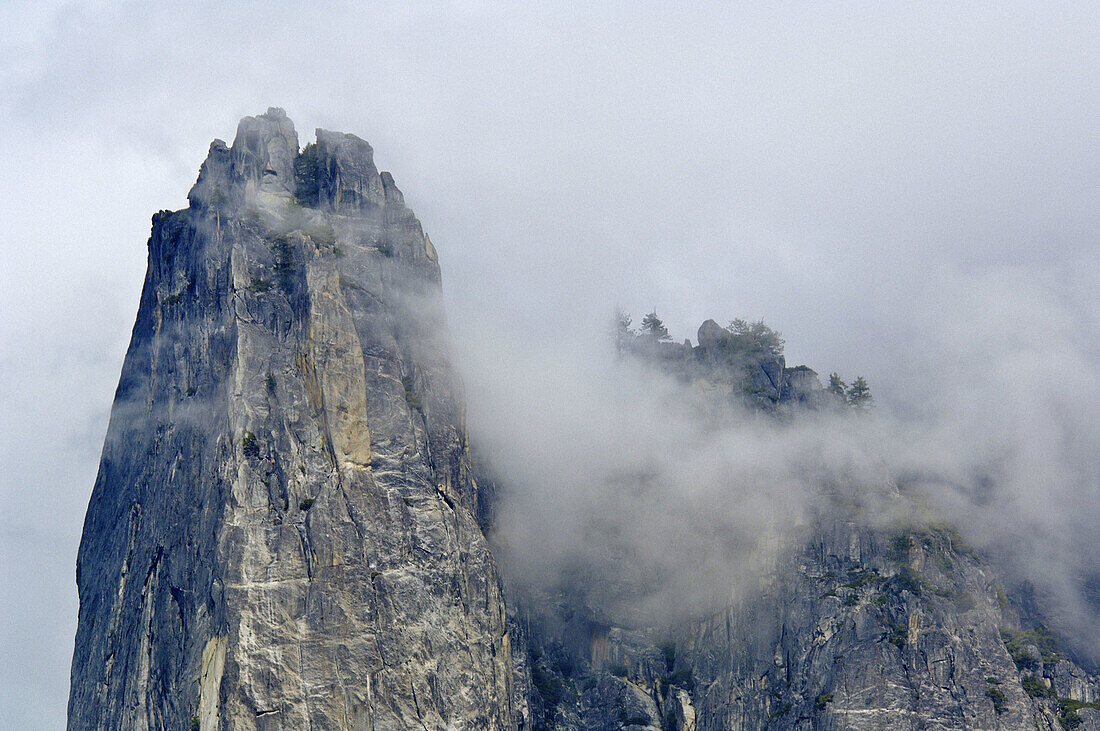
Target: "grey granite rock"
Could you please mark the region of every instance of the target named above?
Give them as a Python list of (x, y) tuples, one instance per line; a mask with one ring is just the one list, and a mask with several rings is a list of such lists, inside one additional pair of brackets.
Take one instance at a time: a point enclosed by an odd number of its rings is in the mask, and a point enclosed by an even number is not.
[[(1071, 662), (1058, 647), (1056, 639), (1040, 627), (1024, 628), (1026, 620), (1002, 591), (998, 573), (947, 529), (901, 525), (876, 528), (826, 516), (807, 529), (794, 550), (784, 551), (755, 591), (743, 591), (718, 612), (686, 621), (629, 630), (592, 621), (596, 611), (576, 602), (548, 611), (555, 604), (544, 597), (519, 597), (530, 645), (538, 655), (553, 647), (573, 650), (576, 656), (544, 665), (546, 669), (569, 668), (567, 680), (581, 692), (563, 694), (556, 707), (539, 708), (539, 686), (532, 689), (536, 708), (551, 729), (630, 728), (628, 720), (643, 719), (638, 693), (650, 696), (664, 729), (1014, 729), (1090, 728), (1100, 716), (1094, 701), (1100, 680)], [(543, 678), (540, 687), (553, 687), (554, 681)], [(652, 662), (662, 653), (665, 663)]]
[(697, 340), (699, 347), (705, 350), (713, 350), (718, 348), (731, 339), (731, 335), (729, 331), (719, 325), (712, 319), (707, 319), (699, 328), (697, 332)]
[[(625, 338), (620, 344), (620, 352), (634, 356), (666, 372), (684, 382), (695, 383), (701, 390), (718, 395), (720, 400), (766, 411), (788, 413), (797, 409), (820, 409), (833, 405), (823, 390), (816, 372), (804, 365), (787, 369), (784, 357), (768, 349), (756, 347), (713, 320), (709, 319), (702, 323), (697, 332), (698, 345), (693, 347), (687, 339), (682, 343), (662, 342), (643, 334)], [(721, 408), (729, 404), (716, 404)]]
[(478, 491), (467, 443), (462, 389), (449, 362), (436, 252), (388, 174), (376, 171), (368, 144), (352, 135), (318, 131), (319, 198), (313, 207), (298, 201), (298, 135), (281, 109), (242, 120), (232, 147), (215, 140), (184, 210), (154, 215), (146, 279), (84, 528), (77, 566), (80, 607), (69, 708), (70, 729), (404, 729), (493, 729), (514, 727), (510, 641), (496, 567), (476, 518)]

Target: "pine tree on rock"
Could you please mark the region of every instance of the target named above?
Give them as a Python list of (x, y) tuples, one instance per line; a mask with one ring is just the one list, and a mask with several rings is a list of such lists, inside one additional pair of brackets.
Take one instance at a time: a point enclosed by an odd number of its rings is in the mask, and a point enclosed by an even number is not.
[(873, 404), (873, 399), (867, 382), (864, 377), (859, 376), (848, 389), (847, 396), (848, 403), (853, 407), (859, 409), (865, 409), (870, 408)]
[(762, 355), (766, 357), (779, 358), (783, 356), (785, 341), (780, 334), (766, 325), (763, 320), (751, 322), (739, 318), (733, 320), (726, 329), (732, 333), (743, 351), (756, 355)]
[(847, 385), (840, 377), (838, 373), (834, 372), (829, 375), (829, 383), (826, 390), (843, 400), (847, 400)]
[(617, 308), (612, 321), (611, 331), (617, 355), (621, 356), (629, 345), (638, 334), (631, 327), (632, 317), (621, 308)]
[(668, 330), (654, 310), (643, 317), (641, 324), (642, 333), (649, 336), (658, 341), (666, 341), (671, 339)]

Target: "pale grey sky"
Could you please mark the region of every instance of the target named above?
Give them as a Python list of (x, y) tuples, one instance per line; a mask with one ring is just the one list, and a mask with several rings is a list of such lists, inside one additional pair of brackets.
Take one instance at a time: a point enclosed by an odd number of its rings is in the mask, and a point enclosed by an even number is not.
[(805, 3), (418, 3), (195, 2), (170, 6), (131, 2), (6, 2), (0, 40), (0, 130), (8, 146), (0, 182), (0, 644), (1, 717), (15, 728), (58, 728), (63, 722), (76, 611), (74, 554), (141, 285), (150, 217), (157, 209), (182, 207), (211, 138), (231, 139), (239, 117), (282, 105), (306, 143), (317, 126), (354, 132), (372, 142), (380, 168), (390, 170), (439, 250), (453, 329), (460, 340), (490, 346), (496, 338), (527, 339), (538, 346), (584, 339), (617, 303), (639, 316), (655, 306), (677, 338), (692, 337), (702, 319), (762, 318), (787, 337), (789, 360), (869, 379), (883, 410), (933, 410), (941, 402), (969, 404), (963, 424), (994, 408), (1010, 434), (1042, 429), (1044, 451), (1068, 462), (1068, 475), (1048, 475), (1037, 457), (1034, 480), (1096, 488), (1100, 344), (1100, 10), (1095, 3)]

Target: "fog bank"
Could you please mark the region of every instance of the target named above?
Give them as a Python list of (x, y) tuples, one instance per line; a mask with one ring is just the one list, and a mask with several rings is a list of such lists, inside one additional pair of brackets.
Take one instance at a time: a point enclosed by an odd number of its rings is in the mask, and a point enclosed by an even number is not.
[[(705, 611), (754, 586), (782, 549), (838, 496), (859, 506), (857, 520), (903, 526), (930, 520), (954, 526), (968, 543), (986, 553), (1011, 586), (1030, 581), (1049, 620), (1094, 661), (1100, 656), (1098, 595), (1100, 475), (1094, 448), (1100, 441), (1100, 366), (1092, 354), (1098, 337), (1087, 286), (1050, 288), (1024, 270), (1004, 270), (995, 276), (943, 277), (939, 289), (914, 302), (911, 335), (889, 381), (906, 385), (880, 394), (872, 413), (801, 412), (783, 420), (738, 407), (727, 395), (673, 379), (648, 364), (615, 356), (609, 335), (589, 326), (560, 344), (533, 333), (494, 331), (462, 342), (472, 433), (505, 486), (494, 532), (511, 580), (548, 591), (567, 584), (588, 586), (593, 605), (619, 621), (668, 621)], [(811, 363), (827, 382), (829, 363)], [(867, 342), (868, 352), (888, 346)]]

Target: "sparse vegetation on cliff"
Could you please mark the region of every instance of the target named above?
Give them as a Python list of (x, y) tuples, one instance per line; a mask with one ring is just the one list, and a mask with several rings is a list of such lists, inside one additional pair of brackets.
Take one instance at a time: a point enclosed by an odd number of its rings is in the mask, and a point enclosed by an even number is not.
[(314, 207), (318, 206), (322, 167), (322, 163), (316, 143), (310, 143), (305, 146), (294, 160), (295, 190), (295, 198), (303, 206)]
[(655, 311), (645, 315), (641, 322), (641, 334), (658, 341), (665, 341), (670, 340), (670, 335), (666, 327)]
[(742, 319), (733, 319), (726, 329), (733, 335), (733, 339), (736, 349), (748, 355), (757, 356), (765, 356), (777, 359), (783, 357), (785, 341), (778, 332), (767, 326), (762, 319), (753, 323)]
[(867, 380), (860, 375), (850, 386), (835, 372), (831, 373), (827, 387), (822, 387), (814, 370), (804, 365), (786, 368), (784, 352), (786, 342), (780, 333), (761, 320), (734, 319), (724, 328), (709, 319), (699, 328), (697, 347), (686, 341), (681, 345), (675, 344), (666, 325), (654, 310), (644, 316), (638, 329), (633, 328), (631, 315), (620, 308), (615, 311), (609, 330), (617, 356), (631, 354), (673, 370), (678, 377), (690, 379), (699, 376), (713, 380), (731, 382), (735, 397), (752, 407), (773, 410), (783, 401), (793, 401), (811, 408), (821, 408), (833, 404), (861, 411), (869, 410), (874, 403)]

